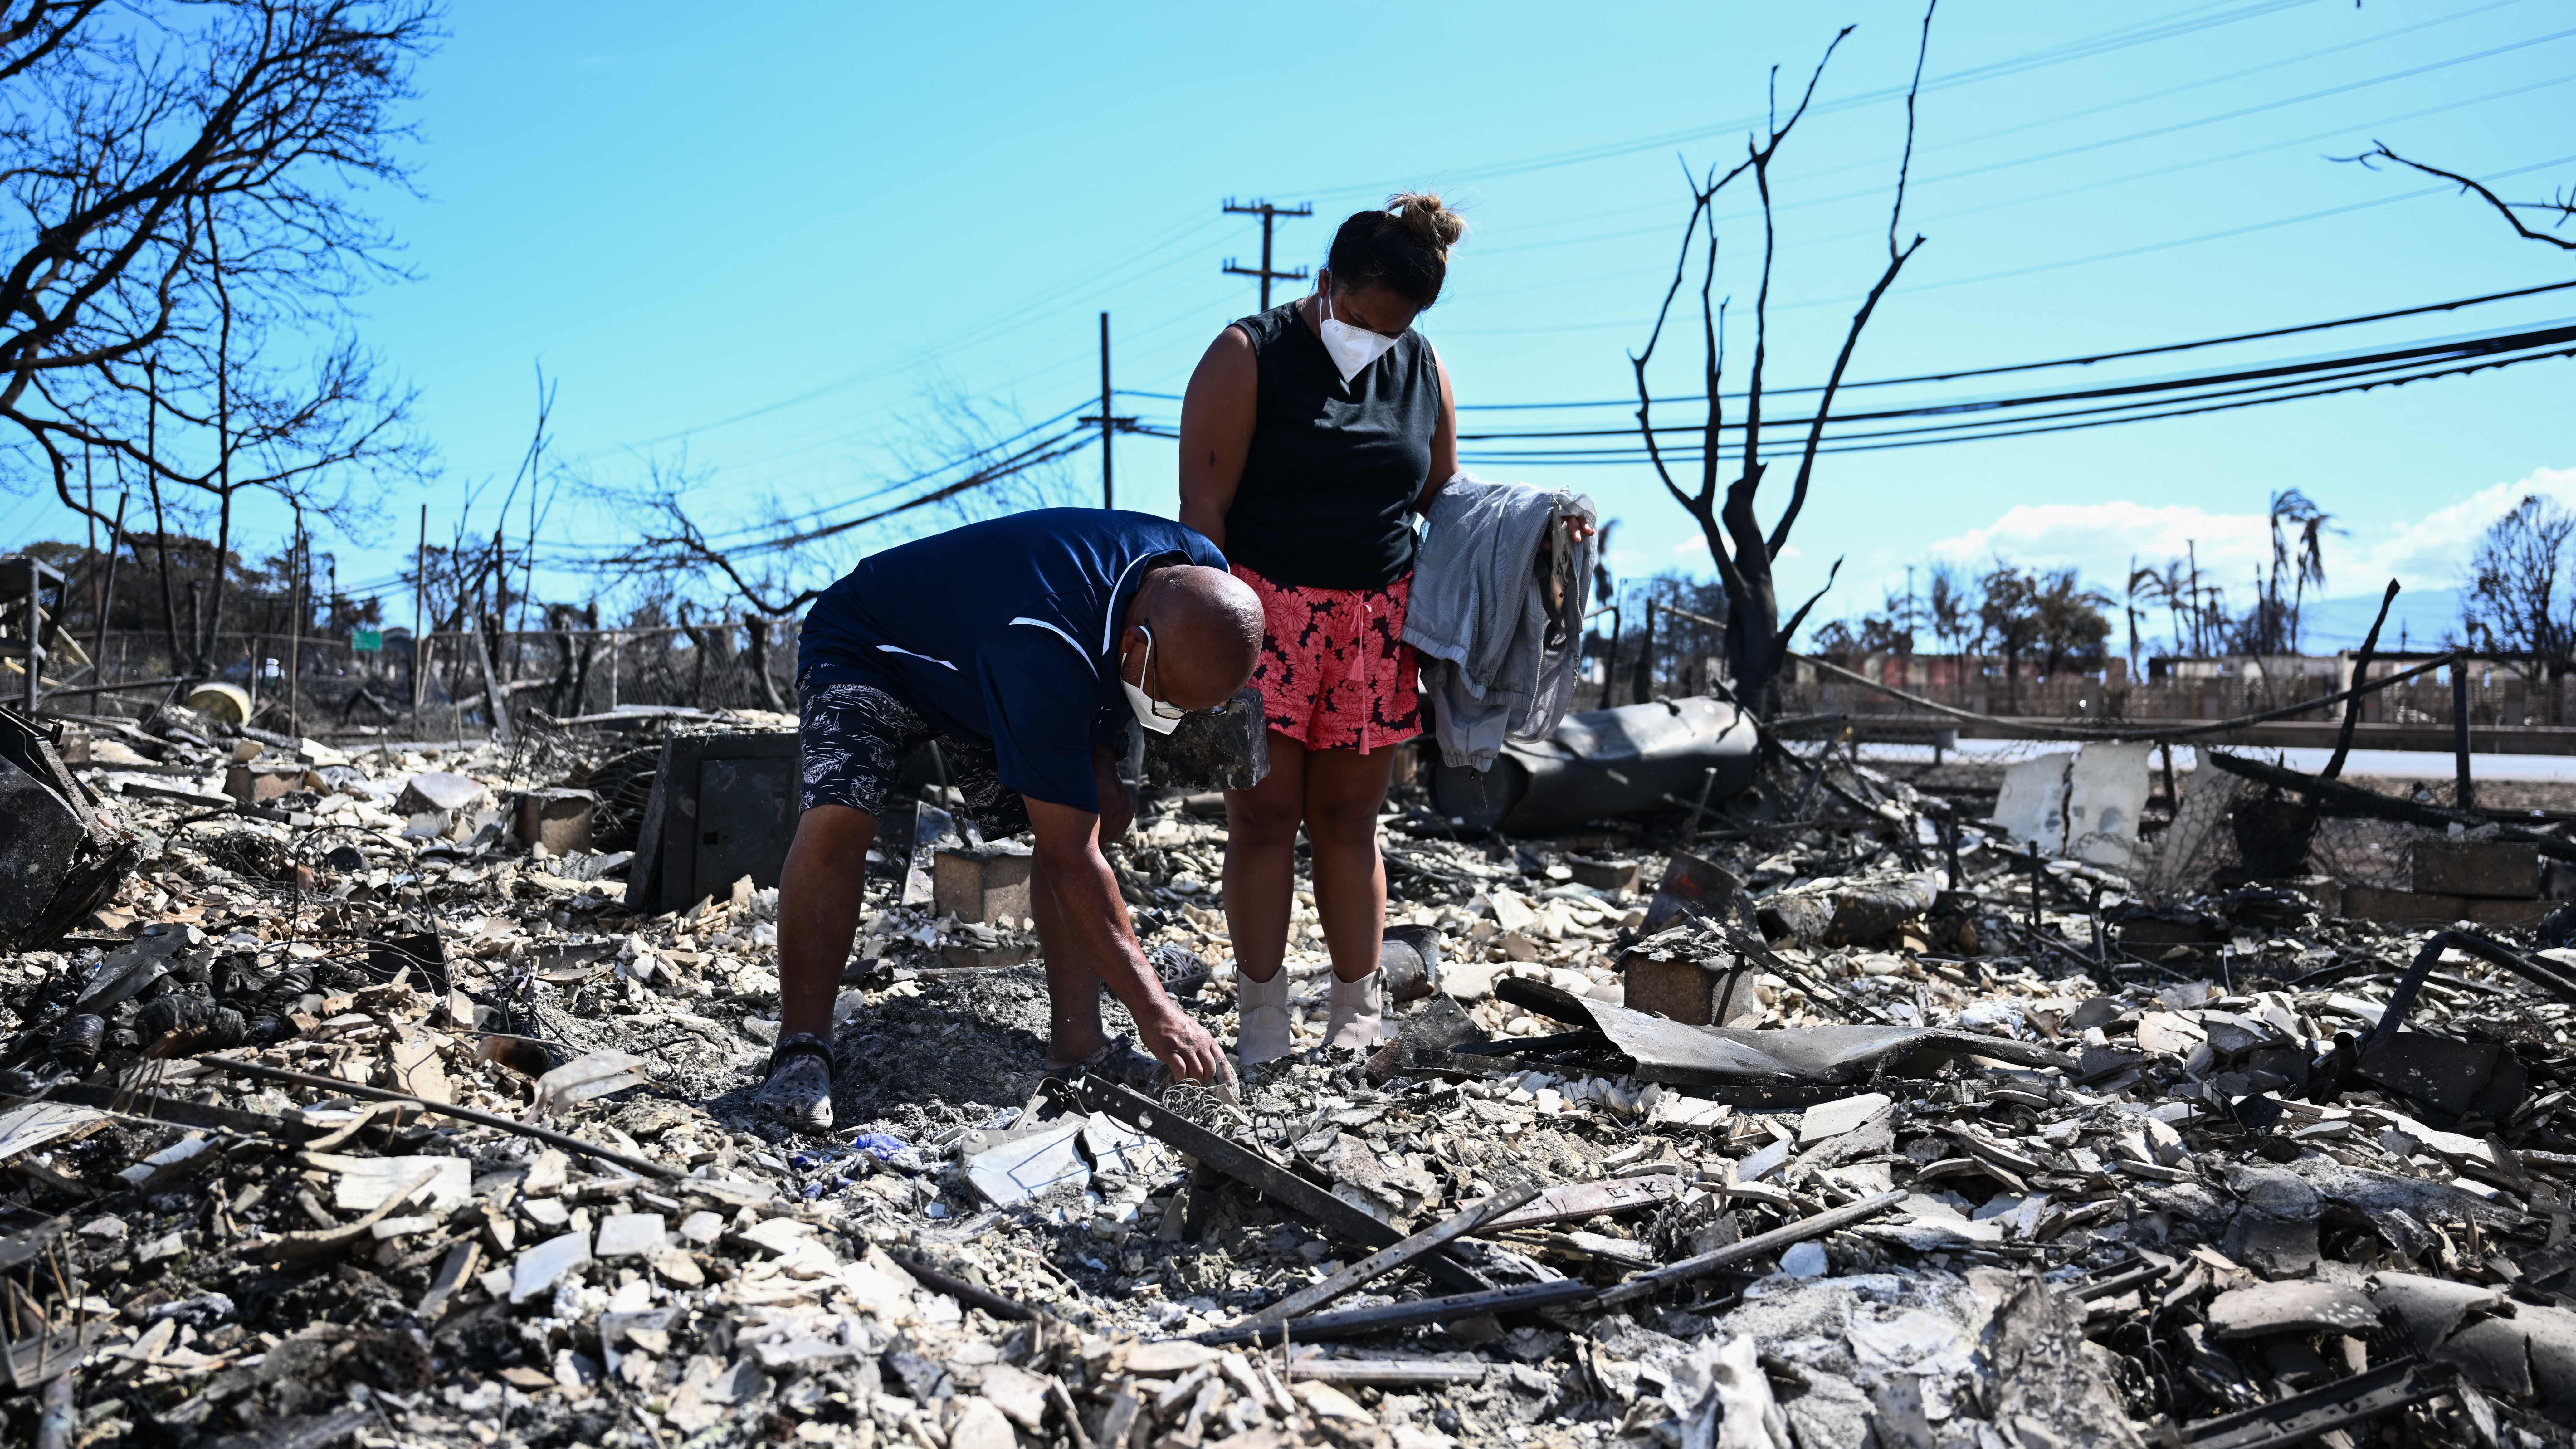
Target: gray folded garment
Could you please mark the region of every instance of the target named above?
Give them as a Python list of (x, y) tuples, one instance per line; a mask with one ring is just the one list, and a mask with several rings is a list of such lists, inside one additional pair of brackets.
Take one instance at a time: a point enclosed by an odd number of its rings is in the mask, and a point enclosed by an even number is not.
[[(1422, 690), (1432, 706), (1435, 733), (1447, 764), (1489, 769), (1507, 738), (1543, 738), (1561, 722), (1571, 704), (1586, 598), (1598, 545), (1597, 535), (1574, 545), (1557, 522), (1562, 518), (1598, 519), (1591, 499), (1567, 489), (1489, 482), (1459, 473), (1433, 498), (1411, 585), (1403, 638), (1420, 652)], [(1537, 569), (1540, 551), (1553, 530), (1559, 543), (1546, 578)]]

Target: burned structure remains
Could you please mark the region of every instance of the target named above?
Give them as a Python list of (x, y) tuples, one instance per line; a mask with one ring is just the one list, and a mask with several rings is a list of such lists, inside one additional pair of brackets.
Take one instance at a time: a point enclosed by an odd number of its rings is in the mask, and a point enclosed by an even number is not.
[[(744, 1110), (777, 1025), (775, 886), (796, 759), (786, 716), (665, 708), (468, 744), (319, 742), (162, 708), (146, 720), (0, 720), (6, 1076), (8, 1432), (53, 1443), (1128, 1444), (2002, 1445), (2554, 1442), (2576, 1418), (2568, 1202), (2576, 913), (2553, 914), (2559, 834), (2210, 752), (2171, 797), (2146, 747), (2089, 744), (2015, 765), (1865, 765), (1830, 717), (1760, 724), (1721, 699), (1691, 698), (1584, 713), (1479, 784), (1413, 770), (1386, 829), (1390, 1036), (1371, 1052), (1307, 1049), (1221, 1090), (1050, 1076), (1025, 854), (960, 837), (929, 751), (872, 862), (862, 934), (835, 1011), (840, 1131), (804, 1140)], [(1256, 775), (1257, 715), (1208, 717), (1136, 763), (1143, 810), (1112, 858), (1155, 965), (1221, 1038), (1230, 1034), (1221, 790)], [(1289, 967), (1319, 1029), (1324, 965), (1300, 905)]]

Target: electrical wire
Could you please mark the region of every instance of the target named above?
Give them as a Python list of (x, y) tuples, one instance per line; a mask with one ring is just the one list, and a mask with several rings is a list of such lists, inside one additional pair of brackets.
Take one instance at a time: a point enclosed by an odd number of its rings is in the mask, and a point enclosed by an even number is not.
[[(2025, 193), (1912, 217), (1918, 226), (2055, 200), (2093, 190), (2136, 183), (2322, 141), (2344, 139), (2431, 116), (2462, 110), (2569, 83), (2574, 72), (2455, 100), (2214, 155), (2173, 162), (2119, 175), (2096, 177), (2054, 190)], [(1666, 201), (1650, 208), (1668, 213), (1663, 223), (1482, 249), (1477, 256), (1483, 257), (1671, 233), (1670, 216), (1678, 207)], [(1777, 203), (1776, 211), (1786, 213), (1854, 200), (1878, 200), (1887, 194), (1884, 186)], [(1824, 245), (1854, 237), (1883, 233), (1883, 226), (1874, 225), (1843, 233), (1804, 239), (1802, 245)], [(1720, 225), (1759, 219), (1759, 210), (1730, 213), (1718, 219)], [(1909, 189), (1926, 188), (1945, 178), (1925, 177), (1909, 182)]]
[[(1930, 93), (2031, 71), (2277, 13), (2304, 4), (2308, 0), (2264, 0), (2216, 15), (2205, 14), (2214, 7), (2198, 6), (2174, 14), (2200, 17), (2134, 25), (1998, 61), (1924, 78), (1920, 91)], [(1487, 180), (1667, 148), (1740, 131), (1765, 121), (1765, 114), (1749, 112), (1712, 123), (1513, 161), (1444, 172), (1444, 178), (1455, 181)], [(1839, 97), (1822, 97), (1809, 106), (1809, 115), (1831, 114), (1903, 98), (1905, 86), (1888, 86)], [(1369, 194), (1412, 183), (1414, 178), (1398, 178), (1362, 185), (1307, 189), (1319, 195)]]
[[(2177, 353), (2346, 328), (2576, 289), (2576, 279), (2326, 320), (2092, 354), (2079, 354), (2031, 362), (1843, 382), (1844, 391), (1998, 376)], [(1560, 402), (1460, 404), (1458, 411), (1522, 412), (1610, 407), (1633, 408), (1638, 400), (1632, 397)], [(1120, 388), (1116, 395), (1159, 401), (1183, 401), (1183, 394)], [(1683, 394), (1653, 398), (1655, 406), (1692, 404), (1707, 401), (1704, 394)], [(1820, 386), (1766, 388), (1766, 396), (1815, 394)], [(1721, 393), (1728, 400), (1744, 399), (1745, 393)]]

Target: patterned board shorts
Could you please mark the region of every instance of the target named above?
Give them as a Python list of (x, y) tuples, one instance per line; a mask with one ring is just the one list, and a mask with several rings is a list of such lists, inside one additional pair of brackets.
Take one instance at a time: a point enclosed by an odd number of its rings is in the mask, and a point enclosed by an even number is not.
[(824, 804), (849, 806), (881, 820), (898, 775), (906, 759), (924, 743), (937, 739), (949, 780), (964, 796), (967, 816), (987, 839), (998, 839), (1030, 829), (1024, 798), (1001, 783), (994, 750), (990, 742), (943, 735), (915, 710), (878, 686), (860, 683), (818, 684), (807, 680), (799, 685), (799, 734), (803, 760), (801, 802), (805, 809)]
[(1424, 732), (1415, 653), (1402, 639), (1411, 575), (1377, 589), (1343, 590), (1278, 584), (1238, 564), (1231, 570), (1262, 599), (1266, 633), (1252, 683), (1262, 693), (1268, 726), (1310, 749), (1357, 749), (1364, 753), (1412, 739)]

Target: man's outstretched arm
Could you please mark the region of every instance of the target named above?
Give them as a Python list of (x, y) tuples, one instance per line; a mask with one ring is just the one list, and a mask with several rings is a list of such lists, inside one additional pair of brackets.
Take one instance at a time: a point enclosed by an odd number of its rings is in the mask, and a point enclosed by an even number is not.
[[(1036, 889), (1051, 898), (1053, 909), (1040, 913), (1042, 944), (1050, 960), (1050, 989), (1061, 997), (1067, 990), (1088, 992), (1103, 984), (1131, 1012), (1146, 1048), (1181, 1081), (1219, 1080), (1226, 1070), (1222, 1053), (1210, 1034), (1172, 1000), (1142, 955), (1112, 869), (1098, 847), (1099, 814), (1024, 796), (1036, 837), (1034, 868)], [(1059, 1021), (1078, 1003), (1059, 999), (1055, 1004)], [(1079, 972), (1062, 973), (1063, 965), (1079, 965)]]

